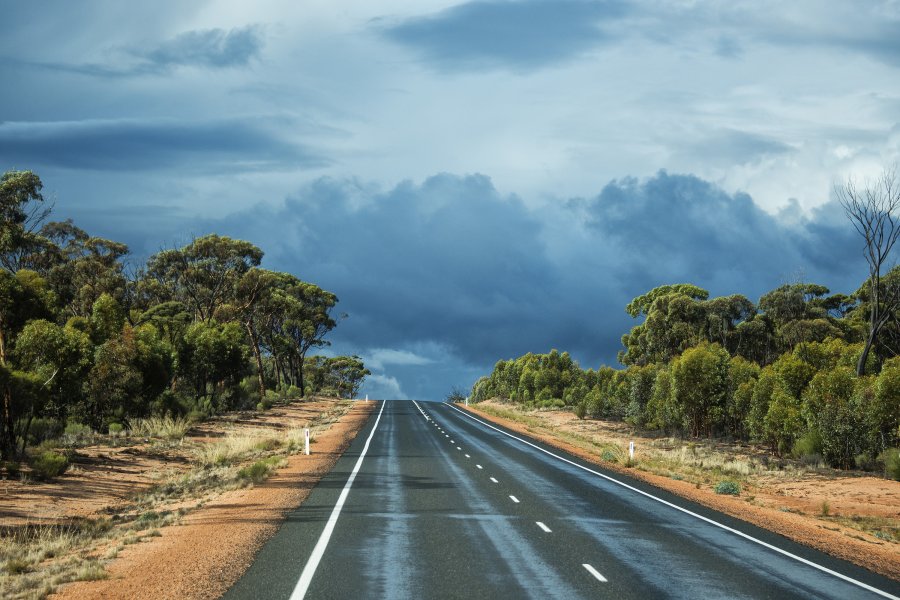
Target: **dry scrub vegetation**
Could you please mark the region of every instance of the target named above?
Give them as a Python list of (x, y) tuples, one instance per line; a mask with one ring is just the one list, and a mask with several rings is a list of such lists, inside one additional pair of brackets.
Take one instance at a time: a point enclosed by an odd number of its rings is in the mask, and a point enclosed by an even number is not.
[[(493, 401), (484, 401), (474, 406), (481, 412), (520, 423), (537, 436), (550, 436), (587, 451), (603, 461), (691, 484), (698, 488), (721, 494), (737, 495), (750, 504), (796, 514), (816, 520), (823, 529), (846, 530), (845, 534), (873, 544), (890, 544), (900, 554), (900, 483), (856, 472), (842, 471), (798, 460), (772, 458), (765, 449), (744, 443), (730, 443), (714, 440), (687, 440), (638, 434), (626, 423), (600, 420), (580, 420), (571, 412), (562, 410), (526, 409)], [(629, 441), (635, 441), (635, 456), (631, 461), (628, 451)]]
[[(288, 456), (304, 452), (306, 427), (310, 429), (311, 443), (351, 408), (351, 401), (319, 400), (277, 407), (268, 413), (250, 412), (234, 413), (195, 425), (183, 419), (155, 418), (136, 421), (131, 430), (105, 435), (92, 434), (77, 447), (66, 449), (76, 458), (68, 472), (50, 483), (33, 483), (25, 472), (19, 481), (0, 481), (0, 497), (4, 498), (0, 510), (0, 597), (11, 600), (44, 598), (65, 582), (106, 579), (105, 565), (126, 546), (159, 535), (160, 528), (179, 522), (182, 517), (224, 491), (260, 483), (285, 463)], [(140, 457), (151, 467), (141, 474), (144, 485), (139, 485), (125, 498), (110, 497), (90, 488), (103, 489), (105, 480), (116, 477), (115, 467), (104, 468), (104, 461), (114, 465), (113, 448), (121, 455)], [(41, 494), (34, 486), (43, 486), (58, 499), (49, 505), (62, 506), (51, 514), (40, 505), (28, 507), (29, 494)], [(66, 498), (81, 497), (80, 503), (66, 514)], [(90, 517), (72, 516), (90, 510)]]

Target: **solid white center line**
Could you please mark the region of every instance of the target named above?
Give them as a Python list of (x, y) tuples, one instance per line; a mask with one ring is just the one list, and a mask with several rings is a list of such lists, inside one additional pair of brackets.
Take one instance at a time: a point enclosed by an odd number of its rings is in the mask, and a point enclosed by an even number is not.
[(515, 496), (511, 495), (508, 497), (515, 503), (519, 503), (519, 501)]
[(490, 480), (495, 483), (499, 483), (498, 480), (493, 477), (490, 477)]
[(479, 469), (483, 469), (483, 468), (480, 464), (476, 464), (476, 467)]
[(550, 528), (542, 522), (539, 521), (535, 523), (546, 533), (550, 533), (552, 532)]
[(581, 565), (597, 579), (601, 582), (607, 582), (607, 579), (589, 564), (585, 563)]

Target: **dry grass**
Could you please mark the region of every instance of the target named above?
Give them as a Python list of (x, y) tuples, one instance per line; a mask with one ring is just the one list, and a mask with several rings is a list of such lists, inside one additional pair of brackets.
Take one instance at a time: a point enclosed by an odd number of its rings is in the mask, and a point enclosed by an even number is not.
[(197, 499), (196, 507), (201, 507), (211, 494), (261, 482), (286, 463), (285, 456), (303, 450), (306, 426), (314, 434), (325, 430), (353, 407), (351, 402), (340, 402), (312, 419), (302, 427), (285, 430), (279, 426), (246, 428), (239, 425), (239, 415), (230, 415), (232, 424), (222, 439), (204, 443), (181, 441), (192, 425), (184, 419), (152, 418), (139, 420), (132, 424), (131, 435), (178, 442), (179, 452), (187, 452), (194, 466), (186, 472), (169, 471), (160, 473), (158, 481), (149, 491), (133, 498), (132, 504), (112, 521), (88, 521), (67, 525), (36, 525), (0, 530), (0, 598), (14, 600), (43, 599), (65, 582), (106, 579), (105, 563), (116, 558), (124, 547), (160, 535), (159, 529), (177, 522), (190, 510), (184, 506), (184, 499)]
[(275, 429), (258, 429), (247, 431), (230, 431), (222, 440), (204, 445), (195, 450), (195, 461), (202, 466), (209, 467), (232, 464), (246, 458), (280, 448), (284, 443)]
[(184, 437), (191, 426), (191, 422), (186, 419), (181, 417), (173, 418), (169, 416), (163, 417), (150, 417), (143, 419), (138, 419), (133, 422), (131, 430), (132, 434), (137, 436), (158, 438), (170, 440), (179, 440)]
[(105, 521), (95, 522), (90, 521), (78, 524), (58, 525), (28, 525), (7, 530), (0, 534), (0, 597), (12, 600), (42, 598), (50, 593), (60, 584), (71, 581), (105, 578), (106, 574), (102, 564), (95, 559), (89, 558), (83, 550), (111, 533), (109, 523)]

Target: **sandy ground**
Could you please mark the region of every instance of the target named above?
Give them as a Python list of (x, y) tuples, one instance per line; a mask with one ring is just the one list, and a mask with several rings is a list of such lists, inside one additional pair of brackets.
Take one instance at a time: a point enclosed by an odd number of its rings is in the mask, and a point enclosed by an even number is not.
[[(620, 472), (709, 507), (764, 528), (891, 578), (900, 580), (900, 544), (883, 540), (855, 529), (843, 526), (834, 519), (822, 519), (815, 516), (821, 509), (823, 501), (828, 503), (830, 515), (851, 519), (855, 517), (875, 517), (900, 522), (900, 482), (874, 477), (834, 472), (797, 474), (785, 477), (777, 473), (754, 478), (752, 488), (744, 491), (740, 497), (717, 495), (707, 486), (698, 487), (694, 484), (601, 460), (599, 455), (559, 438), (556, 432), (573, 432), (603, 440), (634, 440), (637, 447), (649, 447), (653, 439), (634, 436), (626, 424), (577, 419), (572, 412), (560, 411), (528, 412), (529, 417), (541, 419), (542, 427), (530, 426), (517, 421), (492, 415), (471, 406), (466, 409), (485, 419), (539, 439), (546, 444), (560, 448), (607, 469)], [(509, 405), (496, 405), (508, 410)]]
[[(320, 478), (328, 472), (367, 420), (375, 403), (357, 402), (334, 423), (314, 427), (315, 437), (311, 455), (296, 454), (287, 458), (287, 464), (264, 482), (252, 487), (204, 495), (200, 508), (196, 508), (198, 498), (180, 504), (192, 508), (177, 524), (159, 529), (159, 537), (146, 537), (141, 543), (126, 545), (107, 566), (108, 580), (72, 583), (60, 588), (53, 598), (217, 598), (247, 569), (259, 548), (276, 531), (286, 513), (300, 505)], [(57, 480), (47, 483), (0, 481), (0, 527), (28, 524), (65, 522), (74, 518), (101, 518), (133, 510), (132, 499), (163, 477), (190, 470), (192, 455), (201, 444), (221, 438), (227, 433), (303, 427), (327, 415), (343, 412), (338, 400), (318, 399), (277, 406), (264, 413), (239, 413), (205, 422), (191, 430), (183, 442), (164, 444), (130, 440), (122, 447), (91, 446), (79, 448), (74, 467)], [(168, 509), (178, 508), (178, 503), (167, 505)]]
[(109, 580), (68, 584), (52, 597), (66, 599), (117, 599), (144, 598), (167, 599), (206, 599), (219, 597), (244, 573), (265, 541), (275, 533), (287, 513), (300, 505), (320, 478), (330, 470), (368, 418), (374, 403), (357, 403), (348, 414), (317, 437), (311, 456), (295, 455), (289, 458), (288, 464), (265, 482), (252, 488), (227, 492), (190, 514), (179, 524), (161, 529), (161, 536), (148, 542), (130, 546), (108, 567)]

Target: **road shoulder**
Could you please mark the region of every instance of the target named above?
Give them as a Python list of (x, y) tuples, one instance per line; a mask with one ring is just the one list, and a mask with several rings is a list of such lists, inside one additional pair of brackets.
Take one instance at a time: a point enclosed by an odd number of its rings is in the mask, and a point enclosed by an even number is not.
[(327, 430), (318, 435), (310, 456), (294, 455), (287, 460), (287, 464), (266, 481), (253, 487), (229, 491), (193, 511), (179, 524), (161, 529), (159, 537), (126, 548), (108, 568), (109, 579), (69, 584), (52, 597), (66, 599), (106, 598), (110, 599), (139, 597), (193, 599), (218, 598), (245, 572), (262, 546), (277, 530), (288, 513), (301, 505), (317, 482), (331, 469), (368, 420), (375, 403), (360, 402)]
[(713, 490), (699, 489), (692, 484), (657, 475), (603, 460), (598, 455), (558, 438), (548, 431), (540, 430), (510, 419), (490, 414), (472, 406), (456, 405), (461, 409), (466, 410), (477, 417), (545, 444), (565, 451), (605, 470), (615, 472), (664, 490), (678, 496), (783, 536), (796, 542), (855, 564), (876, 573), (900, 581), (900, 556), (894, 544), (873, 544), (866, 541), (849, 537), (840, 532), (828, 529), (812, 520), (801, 515), (753, 505), (742, 499), (714, 494)]

